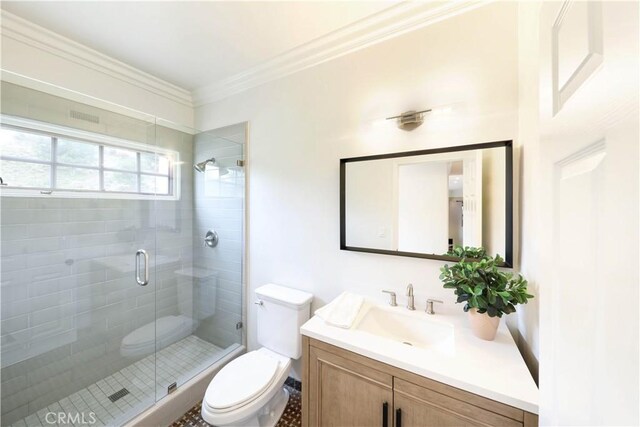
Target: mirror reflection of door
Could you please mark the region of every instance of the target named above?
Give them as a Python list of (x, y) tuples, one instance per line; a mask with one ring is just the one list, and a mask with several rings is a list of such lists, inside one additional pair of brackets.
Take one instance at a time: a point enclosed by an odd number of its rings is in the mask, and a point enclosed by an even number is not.
[(443, 254), (456, 245), (465, 246), (482, 246), (482, 152), (478, 150), (467, 153), (457, 153), (446, 156), (438, 156), (432, 159), (409, 163), (397, 161), (397, 216), (396, 229), (397, 241), (395, 246), (397, 250), (407, 252)]
[(398, 165), (398, 212), (397, 233), (398, 237), (397, 248), (402, 251), (424, 253), (443, 253), (447, 251), (448, 243), (448, 193), (447, 162), (423, 162), (419, 163)]

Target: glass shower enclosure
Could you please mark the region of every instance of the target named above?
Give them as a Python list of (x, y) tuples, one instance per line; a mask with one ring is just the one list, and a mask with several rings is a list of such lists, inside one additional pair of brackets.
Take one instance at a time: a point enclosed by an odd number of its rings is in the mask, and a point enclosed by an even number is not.
[(242, 124), (215, 132), (182, 131), (141, 113), (122, 114), (3, 81), (2, 88), (0, 147), (0, 257), (2, 426), (73, 425), (120, 425), (145, 410), (193, 377), (243, 345), (244, 155), (245, 128)]

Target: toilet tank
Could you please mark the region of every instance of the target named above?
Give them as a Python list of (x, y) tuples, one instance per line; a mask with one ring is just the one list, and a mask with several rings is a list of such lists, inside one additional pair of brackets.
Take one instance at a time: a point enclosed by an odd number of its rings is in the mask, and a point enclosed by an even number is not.
[(268, 284), (255, 289), (257, 301), (257, 340), (260, 345), (282, 355), (295, 359), (300, 358), (302, 353), (300, 328), (310, 317), (310, 307), (313, 295), (306, 292), (273, 284)]

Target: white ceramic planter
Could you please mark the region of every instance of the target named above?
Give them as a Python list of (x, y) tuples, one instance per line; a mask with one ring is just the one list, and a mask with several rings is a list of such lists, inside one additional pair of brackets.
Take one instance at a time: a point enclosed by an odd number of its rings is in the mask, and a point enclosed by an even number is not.
[(501, 317), (491, 317), (484, 313), (481, 314), (477, 312), (476, 308), (471, 308), (468, 312), (470, 325), (474, 334), (479, 338), (490, 341), (494, 340), (495, 338)]

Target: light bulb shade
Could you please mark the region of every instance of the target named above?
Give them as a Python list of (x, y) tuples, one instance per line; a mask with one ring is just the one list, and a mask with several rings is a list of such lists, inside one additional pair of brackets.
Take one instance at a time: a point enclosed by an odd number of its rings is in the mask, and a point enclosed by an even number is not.
[(413, 110), (407, 111), (397, 116), (389, 117), (388, 116), (387, 120), (396, 119), (397, 126), (402, 129), (406, 130), (410, 130), (414, 129), (419, 126), (424, 122), (424, 113), (430, 112), (431, 108), (426, 110), (418, 111)]

